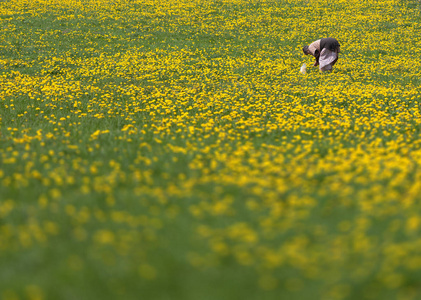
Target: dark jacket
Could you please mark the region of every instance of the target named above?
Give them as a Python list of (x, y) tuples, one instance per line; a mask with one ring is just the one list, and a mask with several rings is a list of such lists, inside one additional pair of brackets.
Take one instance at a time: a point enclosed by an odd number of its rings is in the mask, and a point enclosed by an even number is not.
[(320, 41), (320, 51), (325, 48), (328, 50), (333, 52), (340, 48), (340, 44), (339, 43), (335, 38), (330, 38), (331, 37), (327, 38), (322, 38)]

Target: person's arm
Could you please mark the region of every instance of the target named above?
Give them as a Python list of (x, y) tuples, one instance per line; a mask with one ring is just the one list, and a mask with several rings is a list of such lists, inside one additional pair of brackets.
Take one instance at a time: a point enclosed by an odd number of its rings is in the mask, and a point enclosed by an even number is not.
[(318, 66), (319, 64), (319, 60), (320, 54), (318, 50), (315, 50), (314, 56), (316, 60), (313, 66)]

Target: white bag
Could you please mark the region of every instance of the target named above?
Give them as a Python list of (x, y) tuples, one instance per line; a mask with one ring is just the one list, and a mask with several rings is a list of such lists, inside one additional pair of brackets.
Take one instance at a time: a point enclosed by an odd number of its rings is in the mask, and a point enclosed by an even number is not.
[(306, 63), (303, 63), (303, 64), (300, 69), (300, 73), (305, 74), (306, 74)]

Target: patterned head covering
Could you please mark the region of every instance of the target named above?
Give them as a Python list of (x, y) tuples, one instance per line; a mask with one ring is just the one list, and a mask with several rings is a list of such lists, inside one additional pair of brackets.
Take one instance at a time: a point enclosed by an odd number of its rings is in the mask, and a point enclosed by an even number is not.
[(309, 46), (305, 45), (307, 46), (304, 46), (302, 50), (303, 50), (304, 54), (307, 55), (309, 54)]

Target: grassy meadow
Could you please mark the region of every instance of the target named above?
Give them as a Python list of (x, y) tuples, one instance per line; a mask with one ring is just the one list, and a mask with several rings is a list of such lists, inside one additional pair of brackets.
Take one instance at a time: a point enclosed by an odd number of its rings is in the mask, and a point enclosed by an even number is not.
[[(44, 0), (0, 0), (0, 217), (0, 300), (142, 299), (167, 300), (264, 299), (308, 300), (383, 299), (421, 299), (421, 76), (421, 2), (412, 0)], [(316, 67), (309, 67), (306, 76), (299, 72), (302, 63), (312, 66), (314, 57), (303, 55), (301, 48), (320, 37), (337, 37), (342, 51), (332, 73), (320, 73)]]

